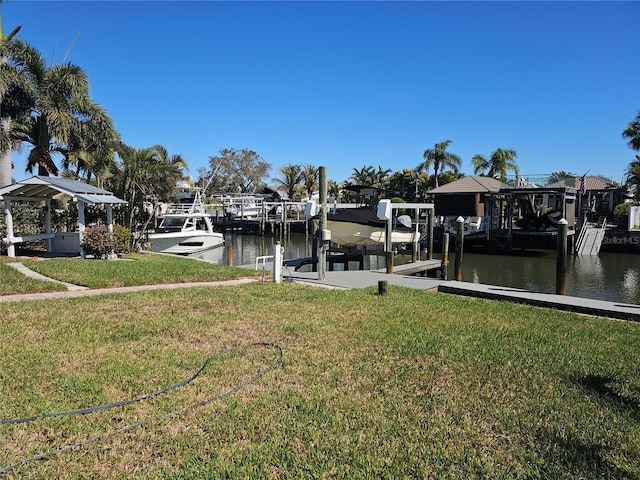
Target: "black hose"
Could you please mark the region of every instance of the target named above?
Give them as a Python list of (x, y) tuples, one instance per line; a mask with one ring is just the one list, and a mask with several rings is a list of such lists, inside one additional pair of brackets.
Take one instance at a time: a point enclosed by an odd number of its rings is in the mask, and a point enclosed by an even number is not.
[[(281, 347), (277, 344), (265, 342), (257, 342), (246, 346), (228, 349), (216, 355), (217, 356), (233, 352), (242, 348), (247, 348), (253, 346), (258, 346), (275, 349), (278, 353), (277, 359), (265, 368), (244, 382), (237, 385), (223, 393), (205, 400), (183, 407), (174, 410), (160, 416), (133, 423), (112, 432), (108, 432), (53, 450), (39, 454), (0, 468), (1, 475), (17, 468), (40, 460), (44, 460), (75, 449), (91, 444), (154, 422), (162, 421), (183, 413), (223, 400), (254, 383), (269, 372), (279, 367), (283, 361), (283, 352)], [(64, 412), (51, 413), (22, 419), (5, 420), (1, 423), (23, 423), (56, 416), (74, 415), (85, 414), (125, 405), (149, 399), (179, 387), (184, 386), (196, 379), (206, 368), (212, 357), (210, 357), (196, 373), (191, 377), (154, 393), (145, 395), (129, 400)]]

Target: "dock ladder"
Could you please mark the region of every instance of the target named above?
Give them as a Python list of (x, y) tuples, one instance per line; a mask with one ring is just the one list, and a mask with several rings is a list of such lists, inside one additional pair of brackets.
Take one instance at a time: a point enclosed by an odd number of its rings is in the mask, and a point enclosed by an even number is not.
[(583, 225), (576, 243), (576, 253), (579, 255), (598, 255), (603, 242), (607, 221), (605, 217), (599, 224), (593, 225), (586, 223)]

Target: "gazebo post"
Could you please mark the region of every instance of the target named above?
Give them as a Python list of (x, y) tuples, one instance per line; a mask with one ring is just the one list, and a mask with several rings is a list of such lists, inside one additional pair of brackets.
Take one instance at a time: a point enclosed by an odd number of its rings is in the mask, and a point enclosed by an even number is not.
[[(47, 198), (45, 205), (45, 234), (52, 234), (51, 221), (51, 200)], [(53, 252), (53, 238), (47, 238), (47, 252)]]
[(7, 198), (4, 199), (5, 207), (5, 222), (7, 230), (7, 234), (8, 244), (7, 251), (8, 257), (15, 257), (14, 231), (13, 221), (11, 207), (11, 200)]
[(112, 204), (108, 203), (110, 204), (106, 204), (107, 224), (109, 233), (113, 234), (113, 208)]
[(83, 240), (83, 233), (85, 229), (85, 205), (83, 201), (78, 201), (78, 218), (79, 236), (79, 240), (81, 257), (85, 259), (85, 252), (82, 246)]

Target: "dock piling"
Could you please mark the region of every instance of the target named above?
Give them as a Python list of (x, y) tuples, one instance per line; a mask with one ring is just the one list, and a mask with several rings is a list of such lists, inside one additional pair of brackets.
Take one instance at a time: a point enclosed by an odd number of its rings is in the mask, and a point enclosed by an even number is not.
[(455, 270), (455, 281), (462, 281), (462, 257), (463, 253), (464, 233), (464, 218), (460, 215), (456, 220), (457, 224), (456, 237), (456, 247)]

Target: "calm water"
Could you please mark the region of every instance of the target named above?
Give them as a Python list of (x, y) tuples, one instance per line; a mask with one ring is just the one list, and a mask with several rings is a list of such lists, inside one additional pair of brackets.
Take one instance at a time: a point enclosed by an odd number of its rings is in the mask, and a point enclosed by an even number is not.
[[(640, 254), (627, 254), (602, 253), (597, 256), (568, 256), (567, 295), (634, 304), (640, 304)], [(528, 251), (523, 255), (493, 255), (465, 253), (463, 257), (463, 281), (519, 288), (546, 293), (555, 293), (556, 253), (550, 249), (540, 251)], [(233, 265), (255, 265), (255, 257), (272, 254), (275, 241), (281, 239), (276, 236), (243, 235), (225, 232), (225, 244), (233, 246)], [(311, 245), (304, 235), (291, 234), (290, 239), (281, 242), (284, 248), (286, 259), (311, 256)], [(215, 263), (227, 264), (225, 247), (193, 255), (199, 258)], [(384, 268), (384, 259), (373, 256), (365, 259), (365, 268)], [(453, 252), (450, 256), (449, 278), (453, 278), (454, 256)], [(404, 263), (410, 260), (410, 255), (400, 256), (396, 257), (396, 264)], [(434, 257), (441, 258), (440, 254)]]

